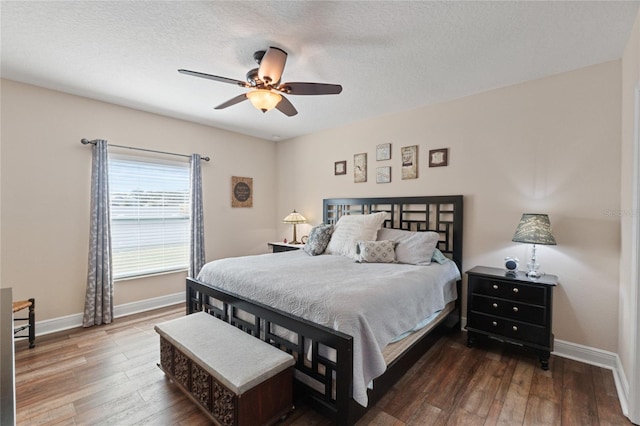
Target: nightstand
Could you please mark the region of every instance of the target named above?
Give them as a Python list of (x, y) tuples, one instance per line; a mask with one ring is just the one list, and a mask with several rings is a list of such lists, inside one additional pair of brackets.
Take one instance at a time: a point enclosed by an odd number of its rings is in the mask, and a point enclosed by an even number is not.
[(528, 278), (524, 271), (513, 275), (507, 275), (503, 269), (477, 266), (467, 272), (468, 277), (467, 298), (467, 316), (468, 346), (472, 347), (479, 335), (486, 336), (510, 343), (535, 349), (539, 354), (542, 369), (548, 370), (550, 353), (553, 349), (554, 337), (552, 331), (553, 290), (559, 281), (556, 275), (546, 275), (534, 280)]
[(272, 251), (273, 253), (277, 253), (289, 251), (298, 250), (304, 247), (304, 244), (291, 244), (279, 242), (269, 242), (268, 245)]

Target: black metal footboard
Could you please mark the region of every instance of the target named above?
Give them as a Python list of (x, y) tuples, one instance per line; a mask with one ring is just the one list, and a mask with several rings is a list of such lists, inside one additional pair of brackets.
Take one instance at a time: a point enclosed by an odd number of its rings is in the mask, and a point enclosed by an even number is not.
[[(204, 311), (243, 330), (248, 333), (293, 355), (296, 360), (296, 396), (304, 396), (309, 403), (324, 414), (334, 419), (336, 424), (353, 424), (354, 414), (350, 412), (352, 405), (353, 349), (353, 338), (343, 333), (311, 322), (256, 302), (250, 302), (234, 294), (208, 285), (187, 277), (186, 290), (187, 314)], [(326, 356), (327, 351), (335, 351), (335, 361)]]
[[(302, 398), (318, 411), (331, 418), (336, 425), (353, 425), (367, 410), (352, 399), (353, 360), (353, 338), (346, 334), (323, 326), (256, 302), (248, 301), (237, 295), (187, 277), (186, 289), (187, 314), (203, 311), (235, 326), (252, 335), (293, 355), (296, 361), (296, 370), (294, 388), (296, 398)], [(369, 406), (375, 404), (414, 363), (445, 333), (451, 330), (460, 330), (460, 298), (456, 302), (456, 309), (449, 314), (447, 319), (421, 339), (401, 357), (388, 366), (387, 371), (374, 381), (374, 389), (369, 391)], [(328, 350), (335, 351), (331, 359), (325, 355)]]

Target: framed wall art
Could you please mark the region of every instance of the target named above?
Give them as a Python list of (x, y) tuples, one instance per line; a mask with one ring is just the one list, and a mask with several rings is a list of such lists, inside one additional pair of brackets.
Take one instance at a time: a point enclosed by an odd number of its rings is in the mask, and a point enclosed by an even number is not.
[(403, 147), (401, 148), (402, 172), (402, 179), (416, 179), (418, 176), (418, 148), (417, 144), (412, 146)]
[(429, 167), (440, 167), (448, 165), (448, 148), (441, 149), (429, 150)]
[(390, 183), (391, 181), (391, 169), (390, 165), (385, 167), (377, 167), (376, 172), (376, 183)]
[(253, 179), (248, 177), (239, 177), (233, 176), (231, 180), (231, 203), (232, 207), (252, 207), (253, 195)]
[(347, 161), (345, 160), (343, 161), (338, 161), (334, 163), (334, 175), (345, 175), (347, 172)]
[(387, 160), (391, 159), (391, 143), (386, 143), (382, 144), (378, 144), (376, 147), (376, 160), (379, 161)]
[(357, 183), (367, 182), (367, 153), (354, 154), (354, 182)]

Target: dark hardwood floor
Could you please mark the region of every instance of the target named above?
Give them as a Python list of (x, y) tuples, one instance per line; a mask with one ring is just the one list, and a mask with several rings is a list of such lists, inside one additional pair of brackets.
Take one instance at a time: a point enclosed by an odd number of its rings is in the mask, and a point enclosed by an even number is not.
[[(541, 369), (534, 354), (497, 342), (489, 342), (470, 349), (466, 347), (466, 333), (455, 333), (442, 339), (428, 352), (417, 363), (378, 404), (371, 408), (359, 424), (392, 425), (632, 425), (621, 413), (612, 375), (608, 370), (552, 355), (548, 372)], [(26, 341), (16, 342), (17, 425), (208, 425), (208, 420), (164, 375), (156, 365), (159, 360), (159, 338), (152, 327), (157, 323), (184, 315), (184, 307), (180, 305), (118, 319), (110, 325), (71, 330), (37, 338), (35, 349), (28, 349)], [(289, 425), (327, 425), (329, 421), (306, 406), (299, 406), (282, 424)]]

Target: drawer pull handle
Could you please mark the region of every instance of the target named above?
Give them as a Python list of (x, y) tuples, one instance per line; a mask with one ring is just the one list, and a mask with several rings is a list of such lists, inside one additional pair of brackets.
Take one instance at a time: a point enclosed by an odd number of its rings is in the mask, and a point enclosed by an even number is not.
[(499, 288), (497, 284), (493, 284), (493, 289), (498, 290), (498, 288)]
[(518, 307), (515, 306), (511, 309), (513, 309), (513, 312), (518, 312), (519, 311)]
[(492, 324), (494, 327), (497, 326), (497, 322), (496, 321), (492, 321)]
[(513, 331), (518, 331), (518, 327), (516, 326), (514, 326), (512, 327)]
[(498, 308), (498, 304), (497, 303), (493, 303), (492, 306), (494, 308)]
[(519, 291), (519, 289), (517, 288), (513, 288), (513, 292), (516, 293), (520, 292)]

